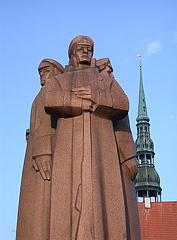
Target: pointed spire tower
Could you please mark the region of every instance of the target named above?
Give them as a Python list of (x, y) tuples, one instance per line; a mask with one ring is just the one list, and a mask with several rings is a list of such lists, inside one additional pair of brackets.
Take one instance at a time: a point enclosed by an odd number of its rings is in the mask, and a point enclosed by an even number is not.
[[(141, 59), (140, 60), (140, 79), (139, 92), (139, 96), (138, 115), (136, 120), (137, 122), (137, 136), (136, 143), (137, 155), (138, 167), (139, 171), (135, 180), (135, 188), (137, 196), (137, 200), (139, 197), (146, 198), (150, 198), (154, 197), (155, 202), (156, 201), (161, 201), (161, 192), (162, 190), (160, 186), (160, 178), (155, 168), (154, 161), (154, 155), (155, 155), (153, 142), (150, 137), (150, 124), (149, 122), (150, 120), (147, 113), (147, 109), (146, 105), (144, 89), (143, 85), (142, 70)], [(137, 55), (139, 56), (141, 57), (141, 55)]]

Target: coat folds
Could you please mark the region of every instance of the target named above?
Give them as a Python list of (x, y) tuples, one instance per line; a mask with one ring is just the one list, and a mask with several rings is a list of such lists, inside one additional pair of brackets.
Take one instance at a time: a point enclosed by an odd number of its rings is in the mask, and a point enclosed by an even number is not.
[(45, 87), (40, 90), (32, 105), (31, 113), (30, 126), (30, 136), (27, 145), (22, 176), (19, 205), (16, 240), (49, 240), (49, 229), (50, 207), (50, 181), (44, 181), (41, 176), (34, 161), (34, 157), (41, 155), (52, 155), (52, 151), (54, 139), (55, 129), (55, 125), (50, 115), (47, 115), (44, 110), (44, 99)]
[[(50, 79), (49, 83), (41, 89), (32, 106), (30, 126), (30, 137), (27, 144), (21, 186), (16, 240), (134, 240), (140, 240), (138, 213), (133, 182), (124, 170), (124, 161), (136, 154), (128, 120), (128, 114), (129, 106), (128, 99), (121, 87), (112, 77), (99, 73), (97, 68), (89, 67), (80, 69), (69, 65), (65, 68), (65, 72)], [(52, 155), (51, 181), (43, 180), (33, 159), (42, 155)], [(90, 88), (91, 96), (90, 100), (78, 97), (73, 90), (81, 87)], [(136, 164), (135, 159), (129, 160)], [(56, 125), (54, 119), (58, 119)]]
[[(59, 117), (55, 138), (55, 143), (53, 159), (51, 190), (51, 207), (50, 230), (50, 240), (61, 240), (65, 239), (78, 240), (108, 240), (127, 239), (126, 218), (122, 180), (116, 139), (113, 124), (113, 120), (118, 120), (126, 117), (128, 110), (128, 99), (119, 85), (114, 79), (99, 73), (96, 68), (86, 68), (88, 69), (77, 70), (65, 73), (52, 79), (49, 84), (46, 94), (46, 100), (45, 107), (47, 113)], [(80, 86), (91, 87), (92, 100), (96, 105), (96, 110), (92, 113), (83, 111), (83, 100), (75, 95), (71, 90)]]

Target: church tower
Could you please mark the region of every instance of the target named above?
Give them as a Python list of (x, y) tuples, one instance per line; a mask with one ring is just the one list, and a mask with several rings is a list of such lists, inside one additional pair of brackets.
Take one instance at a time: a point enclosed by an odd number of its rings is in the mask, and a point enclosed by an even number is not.
[(141, 60), (140, 63), (140, 79), (139, 92), (139, 96), (138, 115), (136, 119), (137, 123), (136, 125), (137, 127), (137, 132), (136, 147), (137, 153), (138, 169), (139, 171), (135, 180), (135, 187), (137, 198), (143, 198), (143, 202), (145, 198), (153, 199), (151, 198), (154, 197), (154, 201), (156, 202), (161, 201), (161, 192), (162, 190), (160, 186), (160, 178), (155, 168), (154, 161), (154, 154), (155, 156), (154, 148), (154, 144), (151, 138), (150, 137), (150, 125), (149, 121), (150, 121), (149, 117), (148, 117), (144, 91), (142, 73), (142, 69)]

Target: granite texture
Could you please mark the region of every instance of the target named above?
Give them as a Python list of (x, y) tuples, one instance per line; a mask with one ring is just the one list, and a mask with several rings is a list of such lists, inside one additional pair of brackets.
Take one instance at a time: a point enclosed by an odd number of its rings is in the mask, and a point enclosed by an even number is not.
[[(49, 80), (42, 91), (38, 106), (31, 109), (36, 111), (36, 117), (31, 122), (30, 132), (32, 136), (28, 137), (27, 151), (25, 159), (20, 200), (17, 233), (17, 240), (113, 240), (127, 239), (132, 240), (141, 240), (137, 206), (133, 181), (137, 173), (137, 163), (135, 158), (136, 152), (130, 128), (128, 117), (129, 104), (128, 99), (122, 88), (114, 78), (111, 64), (108, 58), (96, 60), (92, 58), (94, 47), (93, 39), (86, 36), (78, 36), (72, 40), (69, 49), (69, 64), (58, 73), (47, 75)], [(39, 121), (42, 115), (45, 123), (42, 132), (45, 136), (36, 140), (33, 136), (32, 125)], [(57, 123), (51, 125), (47, 119), (55, 119)], [(39, 128), (36, 128), (36, 135), (40, 135)], [(24, 206), (28, 206), (27, 213)]]

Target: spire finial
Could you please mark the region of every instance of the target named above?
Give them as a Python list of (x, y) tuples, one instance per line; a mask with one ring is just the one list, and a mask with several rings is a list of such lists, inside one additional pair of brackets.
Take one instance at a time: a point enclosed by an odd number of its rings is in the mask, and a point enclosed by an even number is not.
[(141, 54), (137, 54), (137, 57), (141, 58), (140, 59), (140, 66), (139, 64), (140, 68), (142, 67), (141, 60), (142, 54), (140, 53)]

